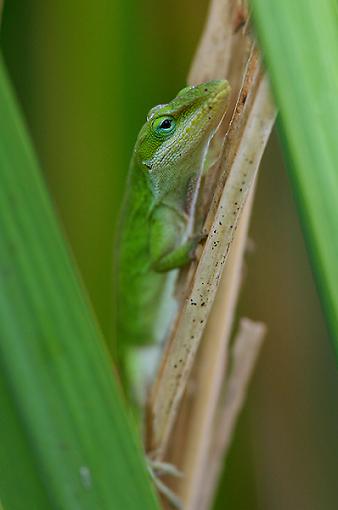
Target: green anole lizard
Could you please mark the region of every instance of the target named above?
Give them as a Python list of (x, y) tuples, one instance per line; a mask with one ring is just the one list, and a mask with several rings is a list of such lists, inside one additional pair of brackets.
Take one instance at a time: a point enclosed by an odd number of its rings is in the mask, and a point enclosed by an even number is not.
[(122, 361), (124, 376), (137, 398), (142, 398), (144, 391), (139, 389), (146, 381), (149, 371), (156, 368), (160, 344), (167, 331), (174, 309), (173, 290), (177, 269), (183, 267), (193, 258), (195, 250), (202, 237), (201, 232), (196, 231), (196, 206), (209, 143), (221, 121), (226, 109), (230, 88), (225, 80), (214, 80), (197, 86), (184, 88), (170, 103), (152, 108), (138, 136), (131, 161), (126, 193), (120, 221), (117, 251), (117, 322), (119, 349), (119, 356)]

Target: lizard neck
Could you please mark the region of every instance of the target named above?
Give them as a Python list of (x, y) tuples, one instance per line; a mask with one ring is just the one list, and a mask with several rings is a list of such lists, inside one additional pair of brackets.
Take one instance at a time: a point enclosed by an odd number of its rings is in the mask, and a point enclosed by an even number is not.
[(155, 202), (159, 203), (164, 202), (169, 205), (179, 207), (181, 211), (185, 211), (188, 215), (190, 212), (192, 200), (196, 190), (198, 190), (201, 175), (203, 171), (206, 150), (204, 149), (190, 155), (177, 167), (174, 162), (172, 165), (161, 168), (157, 168), (154, 172), (148, 171), (147, 177)]

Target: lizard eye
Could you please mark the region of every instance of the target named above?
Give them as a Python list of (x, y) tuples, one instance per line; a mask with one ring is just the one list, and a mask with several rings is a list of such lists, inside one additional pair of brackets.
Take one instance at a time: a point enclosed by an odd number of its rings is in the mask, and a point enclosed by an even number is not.
[(175, 130), (176, 124), (174, 118), (169, 116), (165, 116), (167, 117), (160, 117), (154, 120), (153, 127), (155, 131), (159, 134), (169, 134)]
[(170, 119), (166, 119), (162, 121), (159, 127), (161, 128), (159, 129), (170, 129), (171, 127), (172, 121)]

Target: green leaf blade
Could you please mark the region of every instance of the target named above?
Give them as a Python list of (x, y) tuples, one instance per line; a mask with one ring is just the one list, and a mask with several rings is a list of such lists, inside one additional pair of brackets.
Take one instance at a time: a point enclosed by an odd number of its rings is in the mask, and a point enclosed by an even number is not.
[(325, 0), (320, 2), (301, 0), (296, 2), (289, 0), (281, 2), (274, 0), (251, 0), (257, 33), (270, 74), (273, 89), (277, 104), (280, 110), (280, 126), (289, 161), (290, 176), (293, 184), (319, 290), (338, 355), (338, 216), (337, 212), (338, 196), (338, 146), (337, 142), (338, 108), (337, 98), (338, 82), (338, 10), (336, 0)]
[[(0, 279), (0, 364), (2, 389), (2, 409), (7, 409), (10, 419), (1, 421), (1, 432), (7, 448), (1, 448), (0, 471), (11, 469), (13, 476), (2, 477), (0, 484), (1, 499), (5, 509), (41, 508), (70, 509), (157, 509), (156, 501), (147, 476), (142, 451), (123, 407), (120, 393), (113, 376), (111, 362), (82, 288), (60, 234), (58, 225), (38, 173), (35, 159), (15, 105), (3, 67), (0, 70)], [(25, 499), (18, 503), (18, 492), (24, 484), (19, 478), (16, 485), (12, 484), (16, 470), (24, 478), (34, 480), (35, 490), (27, 490)], [(12, 459), (8, 459), (9, 451), (13, 451)], [(22, 444), (16, 450), (13, 444)]]

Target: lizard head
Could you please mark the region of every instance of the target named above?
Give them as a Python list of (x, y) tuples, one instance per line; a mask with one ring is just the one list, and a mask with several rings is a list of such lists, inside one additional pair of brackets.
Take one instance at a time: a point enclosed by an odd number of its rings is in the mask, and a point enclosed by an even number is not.
[[(160, 179), (162, 181), (171, 169), (180, 167), (180, 163), (184, 164), (182, 168), (189, 168), (194, 165), (194, 161), (204, 157), (210, 140), (218, 127), (226, 110), (230, 91), (230, 86), (226, 80), (215, 80), (195, 86), (186, 87), (180, 91), (174, 99), (167, 104), (158, 105), (151, 109), (147, 117), (147, 121), (141, 130), (136, 143), (135, 152), (146, 172), (156, 180)], [(190, 161), (191, 165), (185, 164)]]

